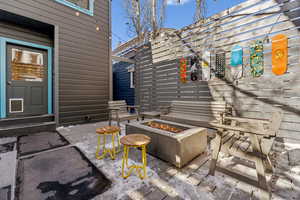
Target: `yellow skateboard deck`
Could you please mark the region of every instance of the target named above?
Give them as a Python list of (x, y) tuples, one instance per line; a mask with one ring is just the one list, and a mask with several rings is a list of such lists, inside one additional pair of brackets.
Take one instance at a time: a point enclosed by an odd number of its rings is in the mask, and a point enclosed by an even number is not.
[(210, 78), (210, 67), (211, 63), (210, 65), (211, 59), (210, 61), (211, 57), (211, 53), (209, 51), (205, 51), (203, 54), (202, 59), (202, 80), (206, 81), (210, 80), (211, 76)]
[(286, 73), (287, 69), (288, 59), (288, 40), (286, 36), (282, 34), (275, 35), (277, 36), (272, 37), (272, 72), (277, 75), (281, 75), (285, 73)]

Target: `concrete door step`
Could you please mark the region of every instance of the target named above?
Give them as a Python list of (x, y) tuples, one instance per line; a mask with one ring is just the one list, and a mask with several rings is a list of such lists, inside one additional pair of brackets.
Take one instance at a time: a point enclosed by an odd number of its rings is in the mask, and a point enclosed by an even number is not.
[(0, 137), (14, 136), (25, 135), (46, 131), (54, 131), (56, 128), (56, 123), (53, 121), (49, 122), (45, 122), (31, 123), (17, 124), (5, 126), (2, 126), (0, 129)]

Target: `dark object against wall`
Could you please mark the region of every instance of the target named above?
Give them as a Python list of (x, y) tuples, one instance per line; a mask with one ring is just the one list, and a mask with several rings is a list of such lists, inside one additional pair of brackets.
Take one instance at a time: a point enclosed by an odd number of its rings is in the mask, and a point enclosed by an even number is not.
[(216, 54), (216, 62), (215, 71), (215, 75), (217, 78), (221, 78), (221, 79), (225, 77), (225, 70), (226, 60), (226, 56), (225, 52), (221, 52)]
[(113, 65), (113, 100), (126, 100), (127, 104), (130, 105), (134, 105), (135, 103), (135, 96), (134, 92), (135, 92), (134, 88), (130, 88), (130, 74), (128, 71), (128, 67), (132, 64), (130, 63), (122, 62), (118, 62)]

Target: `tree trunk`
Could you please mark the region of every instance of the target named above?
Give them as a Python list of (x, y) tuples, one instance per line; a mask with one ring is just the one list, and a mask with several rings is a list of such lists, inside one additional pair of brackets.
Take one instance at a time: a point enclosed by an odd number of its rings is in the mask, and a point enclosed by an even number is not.
[(156, 12), (157, 8), (156, 10), (157, 5), (156, 2), (157, 4), (156, 0), (152, 0), (152, 6), (151, 4), (152, 8), (152, 28), (154, 36), (154, 37), (156, 36), (157, 28), (157, 23), (156, 19), (157, 15)]

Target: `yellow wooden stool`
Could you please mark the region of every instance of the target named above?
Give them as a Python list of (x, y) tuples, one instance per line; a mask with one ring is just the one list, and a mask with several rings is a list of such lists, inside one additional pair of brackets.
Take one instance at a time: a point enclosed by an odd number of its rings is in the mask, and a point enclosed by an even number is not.
[[(133, 170), (136, 169), (136, 171), (141, 179), (147, 178), (146, 177), (147, 157), (146, 150), (146, 146), (150, 143), (151, 139), (151, 138), (145, 135), (141, 134), (131, 134), (121, 138), (121, 142), (124, 146), (124, 151), (122, 163), (122, 177), (124, 178), (128, 178)], [(142, 161), (143, 165), (134, 165), (128, 166), (128, 160), (129, 148), (131, 147), (137, 148), (141, 147), (142, 151)], [(125, 176), (125, 166), (130, 170), (128, 172)], [(141, 172), (142, 170), (143, 172), (143, 173)]]
[[(111, 157), (111, 159), (115, 160), (116, 153), (119, 153), (120, 151), (120, 128), (116, 126), (108, 126), (104, 127), (96, 129), (96, 133), (98, 134), (98, 141), (96, 153), (96, 158), (99, 159), (103, 159), (107, 153), (109, 153)], [(112, 148), (106, 148), (106, 135), (112, 135)], [(102, 153), (103, 154), (99, 155), (100, 151), (101, 141), (101, 136), (103, 136), (103, 148)], [(117, 141), (118, 149), (116, 152), (115, 145), (115, 138), (117, 138)]]

